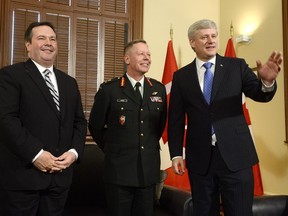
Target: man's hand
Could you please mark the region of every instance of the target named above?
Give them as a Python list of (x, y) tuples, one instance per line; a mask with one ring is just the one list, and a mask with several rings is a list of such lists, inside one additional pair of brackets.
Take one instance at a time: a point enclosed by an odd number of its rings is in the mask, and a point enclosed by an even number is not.
[(71, 164), (76, 161), (76, 157), (74, 153), (72, 152), (66, 151), (68, 152), (64, 152), (61, 156), (59, 156), (55, 162), (55, 167), (52, 168), (53, 173), (54, 171), (58, 171), (63, 172), (61, 171), (69, 167), (70, 167)]
[[(57, 157), (53, 156), (50, 152), (46, 151), (43, 151), (37, 159), (33, 163), (36, 168), (43, 172), (50, 172), (55, 167), (57, 167), (56, 163), (57, 159)], [(58, 170), (59, 171), (60, 171), (59, 167)]]
[(175, 174), (182, 175), (183, 175), (185, 171), (184, 162), (182, 157), (176, 157), (178, 158), (174, 158), (172, 161), (172, 168)]
[(277, 76), (281, 69), (281, 66), (280, 66), (283, 60), (283, 57), (281, 53), (279, 52), (274, 51), (270, 56), (265, 64), (262, 65), (261, 61), (259, 60), (256, 61), (257, 67), (257, 71), (259, 76), (266, 85), (268, 86), (272, 85)]

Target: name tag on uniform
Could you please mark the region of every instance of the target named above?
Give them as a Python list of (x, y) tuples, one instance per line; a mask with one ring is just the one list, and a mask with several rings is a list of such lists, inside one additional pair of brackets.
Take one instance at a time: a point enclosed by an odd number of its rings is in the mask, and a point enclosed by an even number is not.
[(121, 103), (125, 103), (129, 101), (126, 99), (117, 99), (117, 102)]

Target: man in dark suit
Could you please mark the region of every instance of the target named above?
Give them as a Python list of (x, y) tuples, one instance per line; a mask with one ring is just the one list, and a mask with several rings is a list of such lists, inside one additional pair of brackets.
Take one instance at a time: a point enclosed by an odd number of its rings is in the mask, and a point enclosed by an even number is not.
[[(248, 66), (243, 59), (223, 57), (217, 54), (217, 40), (218, 34), (216, 24), (209, 20), (200, 20), (191, 25), (188, 31), (189, 42), (196, 55), (196, 59), (191, 63), (175, 72), (172, 83), (169, 108), (168, 129), (168, 140), (173, 169), (176, 174), (182, 175), (185, 170), (182, 155), (182, 145), (184, 136), (185, 116), (187, 116), (186, 155), (186, 162), (193, 195), (193, 216), (219, 216), (219, 198), (221, 193), (225, 216), (252, 216), (253, 188), (253, 179), (252, 166), (258, 162), (258, 158), (242, 109), (242, 91), (248, 97), (259, 102), (267, 102), (272, 99), (276, 91), (276, 84), (275, 80), (278, 74), (282, 60), (282, 54), (274, 51), (264, 65), (257, 61), (258, 78)], [(206, 69), (203, 65), (207, 62), (213, 66), (207, 70), (213, 78), (212, 93), (208, 94), (211, 98), (205, 98), (203, 92), (206, 95)]]
[[(125, 47), (125, 53), (124, 60), (127, 67), (127, 72), (123, 77), (117, 78), (102, 84), (96, 95), (89, 121), (89, 129), (95, 141), (105, 153), (105, 176), (106, 190), (108, 205), (112, 216), (149, 216), (153, 215), (153, 207), (155, 184), (159, 182), (160, 164), (159, 141), (165, 126), (167, 105), (166, 104), (166, 92), (163, 84), (153, 79), (148, 78), (144, 75), (149, 69), (151, 62), (150, 52), (148, 46), (144, 40), (138, 40), (129, 42)], [(141, 83), (140, 92), (137, 93), (137, 83)]]
[[(86, 136), (87, 124), (83, 112), (81, 100), (76, 80), (52, 66), (57, 54), (57, 38), (53, 25), (48, 22), (34, 22), (28, 27), (25, 34), (25, 44), (30, 60), (5, 67), (0, 70), (0, 129), (1, 133), (0, 140), (0, 215), (11, 216), (61, 216), (72, 179), (72, 164), (81, 158)], [(43, 72), (49, 69), (49, 85), (45, 82), (46, 77)]]

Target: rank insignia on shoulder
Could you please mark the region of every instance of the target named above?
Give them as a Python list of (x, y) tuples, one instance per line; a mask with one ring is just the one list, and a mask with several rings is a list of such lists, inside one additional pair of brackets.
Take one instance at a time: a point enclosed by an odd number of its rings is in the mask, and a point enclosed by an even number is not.
[(150, 98), (151, 102), (163, 102), (162, 99), (162, 97), (156, 96), (151, 96)]
[(120, 86), (123, 87), (125, 86), (125, 77), (124, 76), (120, 78)]
[(121, 115), (119, 119), (119, 123), (122, 125), (126, 124), (125, 123), (126, 117), (127, 116)]
[(153, 92), (152, 95), (157, 95), (159, 93), (157, 92)]
[(151, 88), (153, 85), (151, 81), (150, 82), (150, 78), (146, 77), (145, 76), (147, 83), (148, 81), (148, 83)]

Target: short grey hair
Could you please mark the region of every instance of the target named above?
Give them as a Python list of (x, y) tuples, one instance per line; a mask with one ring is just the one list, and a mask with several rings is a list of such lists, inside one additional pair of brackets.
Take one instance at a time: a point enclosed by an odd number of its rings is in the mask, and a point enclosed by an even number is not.
[(217, 26), (215, 22), (211, 20), (207, 19), (203, 19), (198, 21), (197, 21), (190, 26), (188, 30), (188, 38), (189, 40), (194, 39), (196, 34), (198, 30), (207, 29), (215, 29), (217, 32), (218, 34)]

